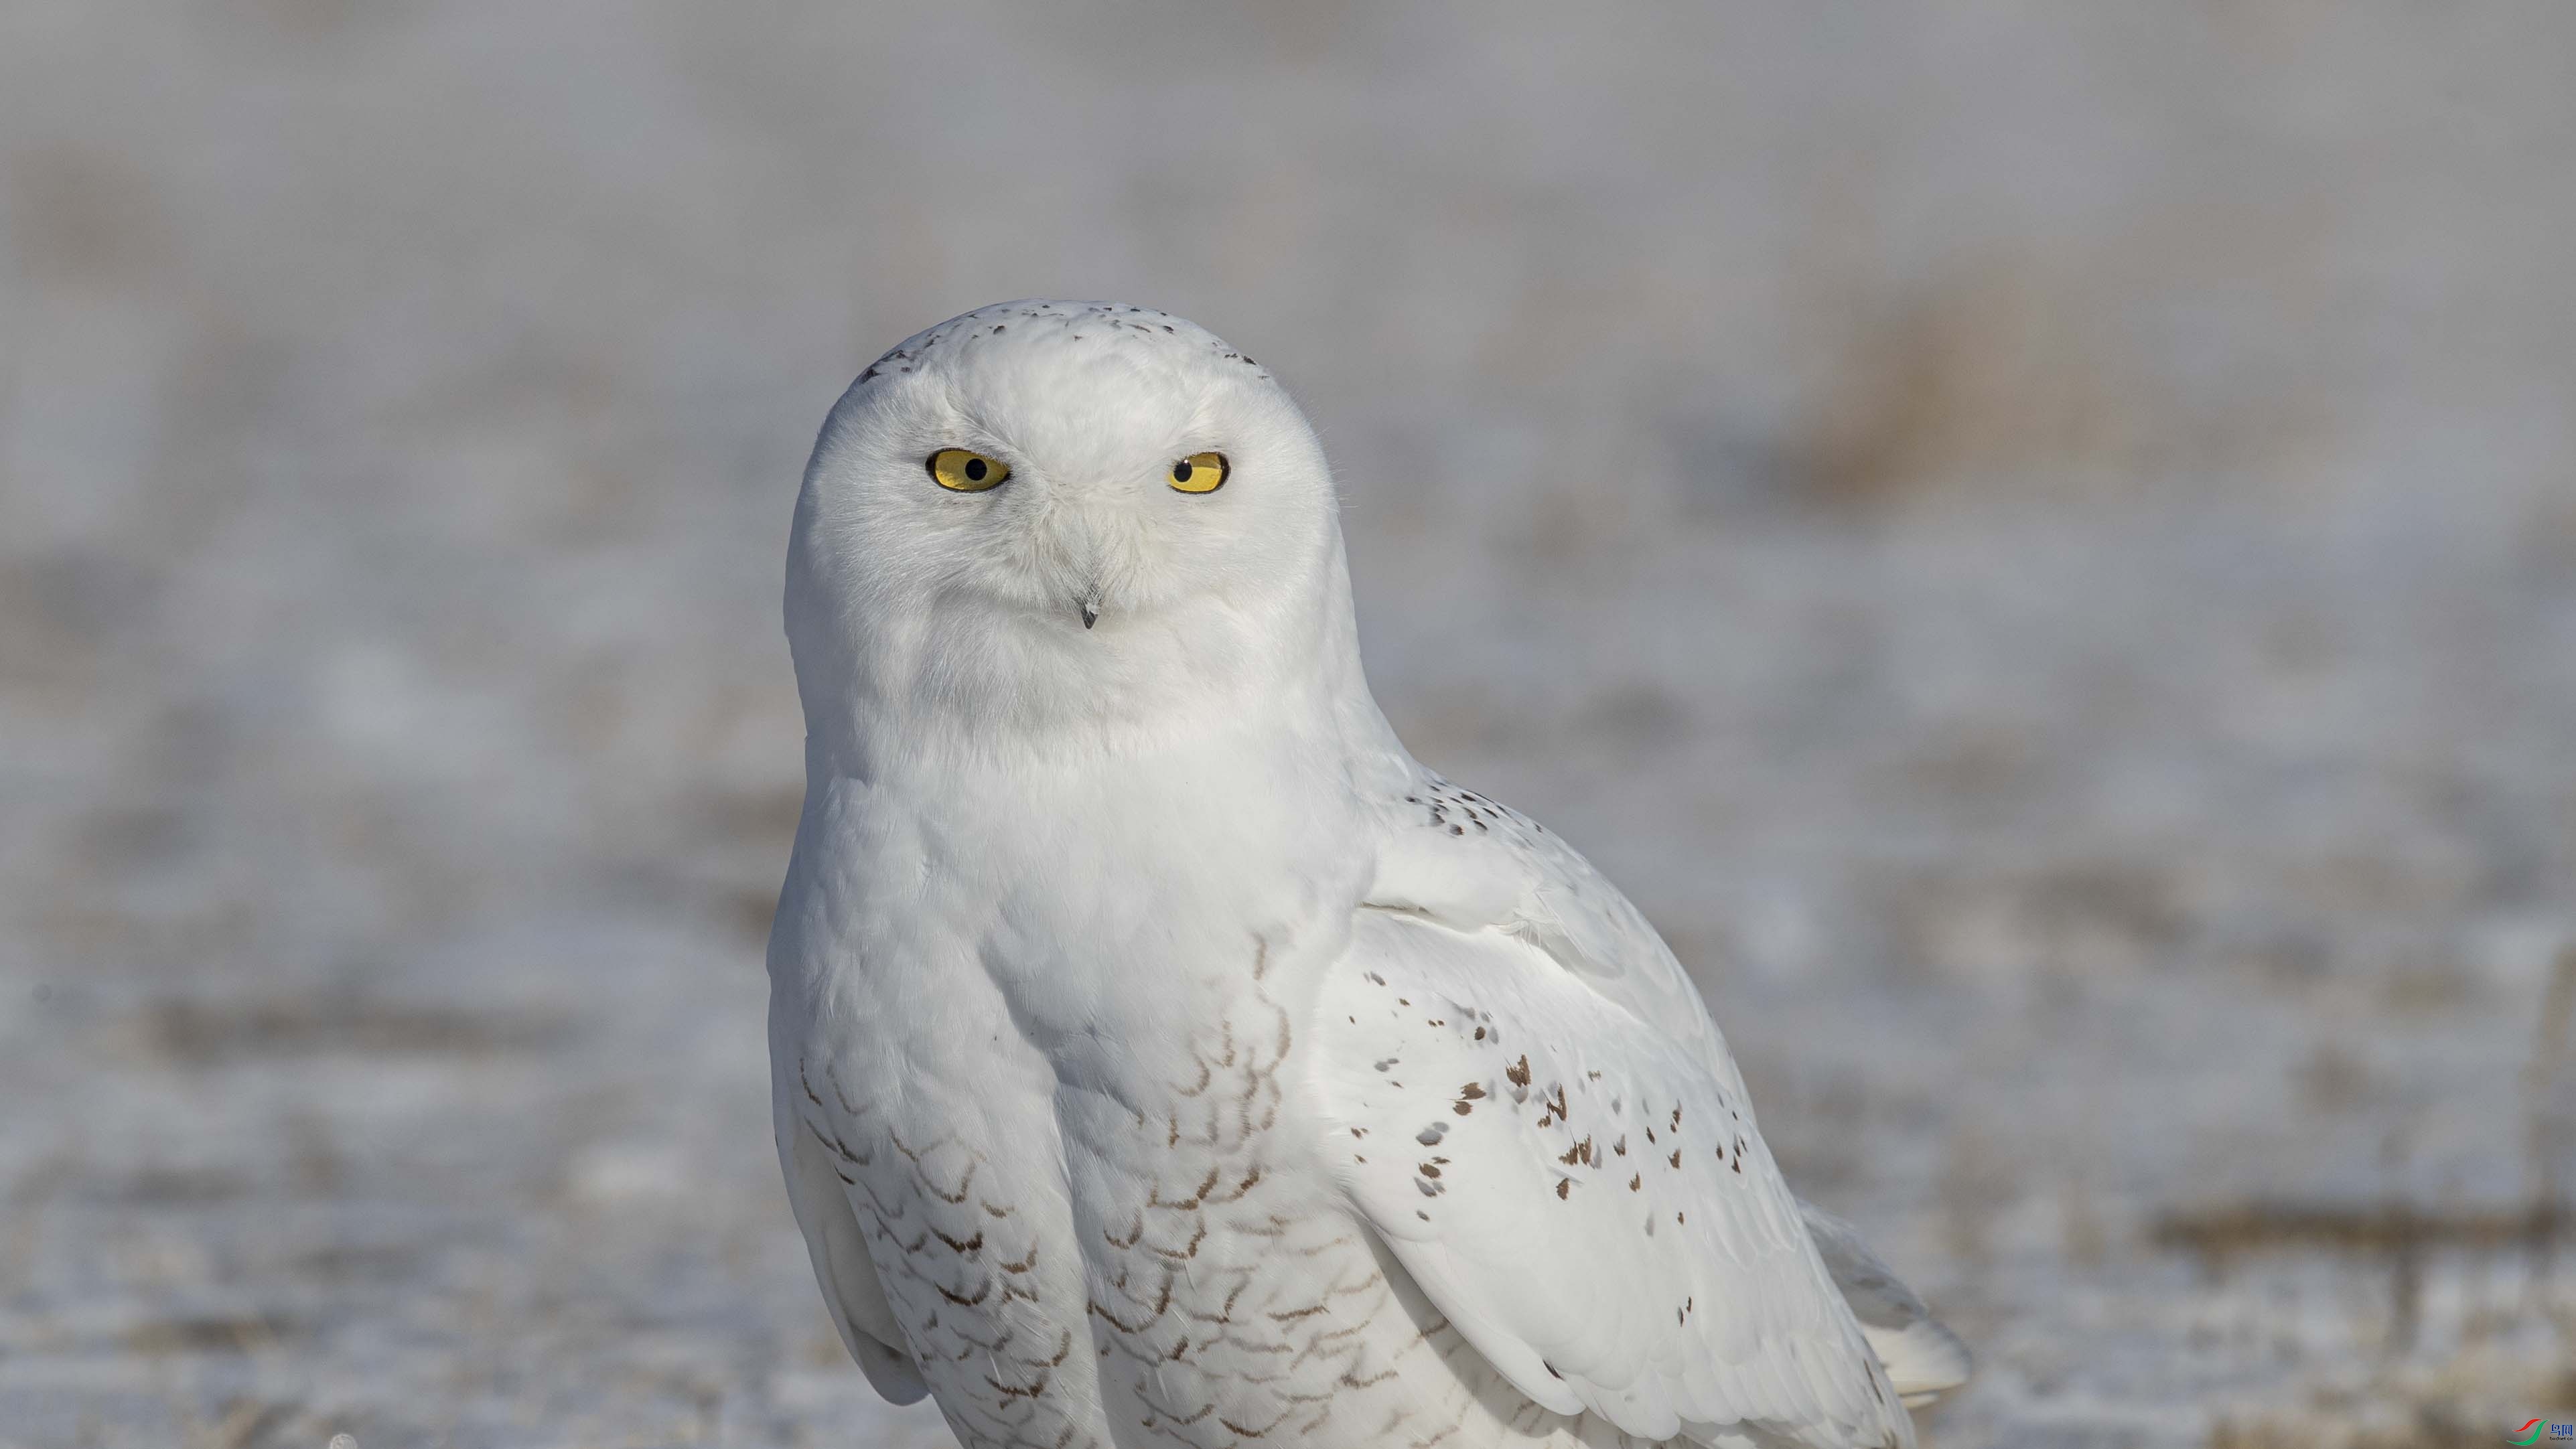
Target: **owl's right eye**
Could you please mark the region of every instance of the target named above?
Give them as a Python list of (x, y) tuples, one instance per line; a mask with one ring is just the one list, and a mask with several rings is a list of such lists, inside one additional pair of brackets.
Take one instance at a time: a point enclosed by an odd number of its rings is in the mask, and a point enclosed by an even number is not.
[(934, 480), (944, 489), (959, 492), (975, 492), (988, 490), (1008, 479), (1011, 469), (999, 461), (964, 449), (948, 448), (932, 453), (925, 463)]

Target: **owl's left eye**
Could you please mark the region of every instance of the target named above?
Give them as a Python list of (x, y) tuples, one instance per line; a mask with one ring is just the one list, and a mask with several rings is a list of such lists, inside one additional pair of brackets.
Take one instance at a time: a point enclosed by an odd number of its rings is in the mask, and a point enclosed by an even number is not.
[(1170, 471), (1170, 486), (1176, 490), (1194, 494), (1211, 493), (1223, 485), (1230, 471), (1229, 463), (1223, 454), (1211, 451), (1193, 454), (1175, 463)]
[(934, 453), (926, 461), (927, 470), (941, 487), (956, 492), (973, 492), (989, 490), (1009, 478), (1011, 469), (999, 461), (964, 449), (948, 448)]

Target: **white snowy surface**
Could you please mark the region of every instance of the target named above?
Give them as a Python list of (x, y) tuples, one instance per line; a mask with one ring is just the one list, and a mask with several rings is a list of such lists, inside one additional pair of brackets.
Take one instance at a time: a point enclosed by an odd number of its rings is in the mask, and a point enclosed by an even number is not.
[(1246, 346), (1305, 399), (1341, 472), (1372, 681), (1422, 758), (1560, 828), (1649, 910), (1736, 1032), (1768, 1136), (1800, 1192), (1855, 1220), (1981, 1352), (1979, 1380), (1925, 1421), (1937, 1445), (2461, 1444), (2576, 1402), (2576, 1251), (2429, 1252), (2402, 1329), (2403, 1254), (2252, 1248), (2223, 1266), (2159, 1243), (2173, 1214), (2265, 1203), (2497, 1220), (2576, 1170), (2576, 1045), (2543, 1003), (2576, 921), (2576, 138), (2576, 11), (2562, 5), (1594, 9), (1544, 6), (912, 8), (15, 0), (0, 17), (0, 1445), (942, 1445), (936, 1415), (878, 1405), (826, 1325), (767, 1145), (760, 950), (799, 790), (800, 730), (775, 608), (788, 505), (813, 427), (857, 368), (918, 325), (1008, 295), (1106, 296), (1172, 308)]

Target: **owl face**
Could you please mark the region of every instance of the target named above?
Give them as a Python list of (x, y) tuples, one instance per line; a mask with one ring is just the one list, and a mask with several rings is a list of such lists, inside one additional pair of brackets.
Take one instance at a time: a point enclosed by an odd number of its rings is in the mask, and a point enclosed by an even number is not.
[(1190, 322), (1145, 309), (1105, 304), (1017, 302), (972, 311), (906, 341), (869, 368), (836, 405), (807, 472), (791, 553), (789, 613), (801, 676), (836, 652), (861, 661), (899, 655), (953, 687), (980, 694), (1041, 689), (1162, 669), (1204, 673), (1271, 649), (1339, 576), (1331, 480), (1311, 430), (1283, 389), (1253, 361)]

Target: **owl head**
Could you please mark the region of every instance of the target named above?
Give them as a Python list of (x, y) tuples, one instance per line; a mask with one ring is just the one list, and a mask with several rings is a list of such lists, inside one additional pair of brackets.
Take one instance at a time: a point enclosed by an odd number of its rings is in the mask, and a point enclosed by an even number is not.
[(1332, 481), (1313, 432), (1283, 388), (1251, 358), (1191, 322), (1141, 306), (1023, 300), (977, 309), (907, 339), (865, 370), (831, 410), (803, 479), (791, 543), (786, 604), (789, 635), (811, 731), (828, 734), (839, 722), (875, 736), (1073, 730), (1084, 724), (1144, 732), (1189, 726), (1192, 711), (1261, 708), (1309, 677), (1351, 631)]

